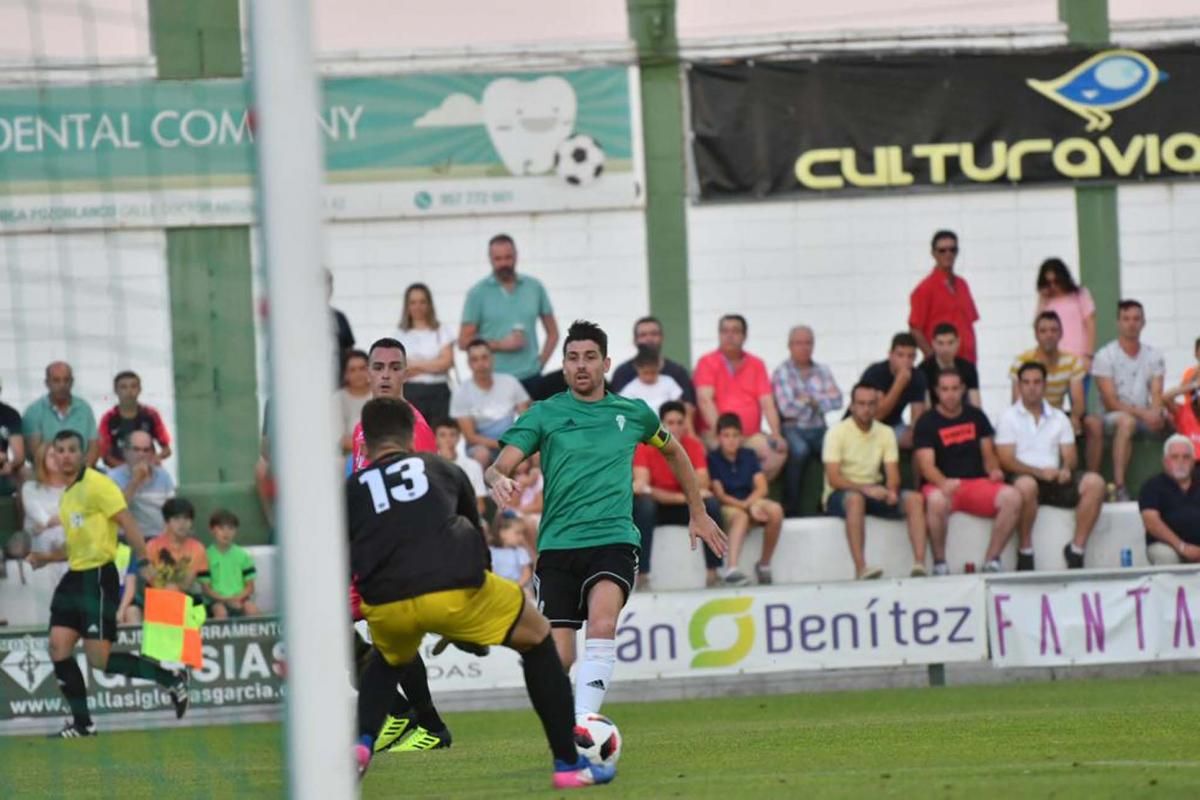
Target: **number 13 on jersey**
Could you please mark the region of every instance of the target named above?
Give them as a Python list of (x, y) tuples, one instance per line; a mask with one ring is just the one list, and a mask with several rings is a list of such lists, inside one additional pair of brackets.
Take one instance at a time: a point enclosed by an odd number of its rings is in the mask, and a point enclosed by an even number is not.
[(392, 500), (403, 503), (415, 501), (425, 495), (429, 488), (429, 482), (425, 472), (425, 465), (420, 458), (408, 458), (394, 462), (383, 469), (377, 468), (367, 470), (359, 475), (359, 483), (369, 488), (376, 513), (383, 513), (390, 509)]

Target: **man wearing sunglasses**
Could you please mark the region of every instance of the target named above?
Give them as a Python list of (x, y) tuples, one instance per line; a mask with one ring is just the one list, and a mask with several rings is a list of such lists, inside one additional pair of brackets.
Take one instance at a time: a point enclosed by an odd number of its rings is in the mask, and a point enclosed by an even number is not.
[(933, 358), (932, 341), (935, 327), (942, 323), (949, 323), (959, 332), (960, 340), (958, 356), (974, 364), (977, 359), (974, 325), (979, 316), (967, 282), (955, 274), (954, 267), (959, 250), (957, 234), (948, 230), (939, 230), (932, 237), (932, 248), (935, 264), (930, 274), (920, 282), (910, 295), (909, 328), (925, 358)]

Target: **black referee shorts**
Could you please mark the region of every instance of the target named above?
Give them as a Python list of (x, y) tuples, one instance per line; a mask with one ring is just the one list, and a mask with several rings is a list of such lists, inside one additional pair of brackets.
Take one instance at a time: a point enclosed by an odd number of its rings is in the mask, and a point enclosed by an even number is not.
[(552, 627), (580, 629), (587, 617), (587, 595), (591, 588), (602, 580), (609, 580), (621, 587), (626, 601), (632, 591), (638, 570), (640, 550), (636, 545), (622, 543), (567, 550), (550, 550), (539, 553), (533, 583), (539, 609), (550, 622)]
[(75, 630), (85, 639), (99, 639), (115, 642), (117, 635), (116, 617), (120, 598), (120, 589), (118, 571), (112, 562), (97, 568), (67, 572), (60, 581), (52, 597), (50, 620), (50, 627), (65, 627)]

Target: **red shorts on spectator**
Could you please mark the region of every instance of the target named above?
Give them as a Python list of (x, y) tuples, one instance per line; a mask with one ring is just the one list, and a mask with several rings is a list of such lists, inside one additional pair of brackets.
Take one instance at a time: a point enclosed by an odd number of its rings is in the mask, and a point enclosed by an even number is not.
[[(962, 512), (982, 517), (991, 518), (997, 515), (996, 497), (1005, 486), (1003, 482), (995, 482), (987, 478), (976, 478), (974, 479), (959, 479), (960, 483), (959, 488), (951, 496), (951, 512)], [(934, 484), (925, 484), (921, 490), (927, 499), (932, 492), (939, 490)]]

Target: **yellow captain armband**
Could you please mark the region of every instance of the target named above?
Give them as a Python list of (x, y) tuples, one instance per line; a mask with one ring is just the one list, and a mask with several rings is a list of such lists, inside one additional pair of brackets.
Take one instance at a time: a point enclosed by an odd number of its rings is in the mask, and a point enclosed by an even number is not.
[(664, 449), (670, 442), (672, 438), (670, 433), (660, 425), (657, 430), (651, 438), (647, 440), (647, 444), (649, 444), (660, 450)]

